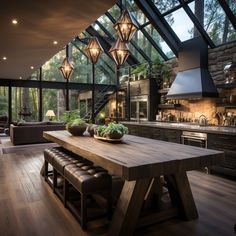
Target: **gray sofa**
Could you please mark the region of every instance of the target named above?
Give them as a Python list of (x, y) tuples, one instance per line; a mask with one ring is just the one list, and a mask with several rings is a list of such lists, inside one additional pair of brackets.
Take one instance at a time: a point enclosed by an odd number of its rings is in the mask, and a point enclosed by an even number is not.
[(23, 122), (21, 123), (15, 124), (11, 124), (10, 127), (10, 136), (11, 142), (15, 145), (29, 144), (38, 143), (42, 143), (49, 142), (49, 141), (43, 138), (43, 132), (45, 131), (64, 130), (65, 128), (65, 124), (61, 122)]

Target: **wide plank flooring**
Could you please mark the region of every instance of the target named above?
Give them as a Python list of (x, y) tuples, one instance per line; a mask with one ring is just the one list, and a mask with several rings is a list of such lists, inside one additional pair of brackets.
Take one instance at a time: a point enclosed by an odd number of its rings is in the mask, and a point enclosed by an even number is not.
[[(62, 204), (49, 187), (44, 181), (39, 172), (43, 162), (43, 155), (42, 151), (36, 151), (31, 148), (23, 152), (4, 154), (0, 155), (0, 236), (32, 236), (42, 236), (47, 235), (54, 236), (71, 236), (98, 235), (99, 229), (95, 230), (97, 226), (94, 223), (88, 231), (83, 231), (78, 223), (71, 214)], [(136, 230), (135, 235), (148, 235), (173, 236), (177, 235), (194, 236), (226, 236), (235, 235), (234, 230), (234, 224), (236, 224), (236, 182), (212, 175), (207, 175), (201, 172), (191, 171), (188, 174), (199, 214), (199, 219), (187, 222), (175, 219)], [(106, 223), (104, 229), (108, 226)]]

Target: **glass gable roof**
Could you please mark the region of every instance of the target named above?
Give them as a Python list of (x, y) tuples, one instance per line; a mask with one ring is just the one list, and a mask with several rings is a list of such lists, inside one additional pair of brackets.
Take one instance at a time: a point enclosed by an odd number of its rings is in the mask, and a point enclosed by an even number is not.
[[(149, 63), (153, 61), (158, 57), (162, 60), (167, 60), (177, 55), (179, 43), (197, 36), (202, 35), (205, 40), (211, 48), (236, 40), (236, 7), (235, 0), (226, 0), (225, 2), (221, 0), (128, 0), (120, 1), (99, 18), (90, 26), (90, 30), (87, 30), (79, 35), (80, 43), (76, 39), (74, 42), (78, 48), (75, 50), (73, 47), (72, 59), (76, 63), (82, 63), (80, 68), (75, 65), (75, 71), (77, 71), (71, 81), (80, 81), (79, 77), (83, 77), (82, 82), (90, 81), (89, 75), (77, 75), (85, 71), (81, 67), (89, 69), (90, 63), (85, 55), (78, 55), (83, 54), (84, 48), (89, 37), (94, 36), (99, 36), (100, 40), (107, 46), (102, 57), (99, 60), (97, 65), (100, 76), (98, 82), (105, 81), (109, 83), (113, 83), (115, 72), (115, 64), (108, 53), (109, 49), (118, 37), (113, 27), (114, 24), (121, 15), (121, 9), (128, 9), (134, 20), (137, 24), (139, 28), (131, 41), (128, 45), (131, 55), (127, 63), (130, 65), (141, 63)], [(112, 77), (109, 82), (104, 78), (110, 73)]]

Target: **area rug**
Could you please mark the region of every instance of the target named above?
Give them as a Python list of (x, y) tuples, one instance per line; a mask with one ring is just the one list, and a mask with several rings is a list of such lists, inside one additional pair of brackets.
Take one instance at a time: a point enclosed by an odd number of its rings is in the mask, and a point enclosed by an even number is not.
[(23, 152), (27, 150), (28, 151), (30, 150), (28, 149), (33, 149), (34, 151), (36, 150), (38, 151), (42, 151), (47, 148), (52, 147), (58, 146), (57, 144), (53, 143), (44, 143), (42, 144), (38, 144), (24, 145), (14, 146), (4, 147), (0, 148), (3, 150), (1, 150), (2, 154), (15, 153)]

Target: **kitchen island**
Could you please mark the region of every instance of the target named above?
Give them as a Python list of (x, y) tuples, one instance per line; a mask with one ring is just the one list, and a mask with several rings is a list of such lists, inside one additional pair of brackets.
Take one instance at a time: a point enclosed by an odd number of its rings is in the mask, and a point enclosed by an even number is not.
[(185, 122), (181, 123), (175, 122), (163, 122), (151, 121), (135, 122), (131, 121), (129, 122), (122, 122), (129, 130), (129, 134), (148, 138), (160, 140), (177, 143), (181, 143), (189, 145), (195, 145), (201, 147), (223, 151), (224, 151), (225, 155), (224, 161), (219, 164), (220, 165), (215, 165), (210, 168), (210, 172), (226, 176), (235, 179), (236, 177), (236, 126), (220, 126), (202, 125), (189, 123)]
[[(125, 181), (125, 183), (113, 215), (109, 230), (108, 235), (132, 235), (136, 226), (142, 226), (165, 220), (173, 217), (180, 216), (188, 220), (197, 219), (198, 215), (194, 200), (189, 183), (186, 171), (199, 169), (205, 166), (209, 166), (214, 165), (220, 162), (223, 156), (223, 152), (161, 141), (138, 137), (129, 135), (125, 135), (123, 139), (120, 143), (110, 143), (94, 139), (88, 136), (76, 137), (71, 135), (66, 131), (53, 131), (49, 132), (44, 132), (44, 138), (56, 143), (65, 148), (93, 162), (94, 164), (99, 165), (106, 169), (112, 174), (122, 177)], [(160, 199), (161, 191), (161, 185), (160, 176), (164, 177), (168, 188), (171, 201), (171, 207), (162, 211), (160, 206), (156, 207), (154, 212), (149, 212), (143, 215), (141, 211), (144, 205), (148, 205)]]

